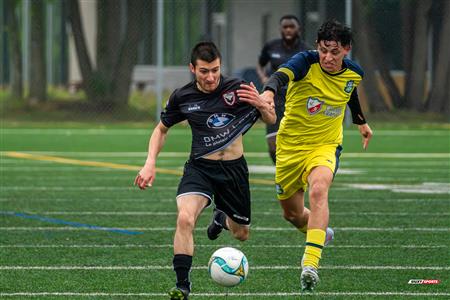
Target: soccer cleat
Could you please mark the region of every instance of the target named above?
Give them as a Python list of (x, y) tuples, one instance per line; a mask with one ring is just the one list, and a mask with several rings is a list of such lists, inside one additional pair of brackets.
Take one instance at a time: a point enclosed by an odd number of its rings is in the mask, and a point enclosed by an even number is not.
[(223, 229), (223, 227), (219, 219), (222, 218), (224, 213), (220, 210), (214, 209), (211, 224), (208, 226), (207, 231), (207, 235), (210, 240), (214, 240), (218, 238)]
[(319, 283), (319, 279), (318, 272), (315, 268), (308, 266), (307, 266), (303, 268), (300, 279), (301, 284), (301, 288), (303, 292), (313, 292), (313, 291), (318, 284)]
[(324, 246), (326, 246), (334, 240), (334, 232), (332, 228), (328, 227), (326, 229), (326, 236), (324, 244)]
[(169, 294), (171, 300), (188, 300), (189, 290), (183, 288), (177, 287), (175, 287), (171, 289), (168, 294)]

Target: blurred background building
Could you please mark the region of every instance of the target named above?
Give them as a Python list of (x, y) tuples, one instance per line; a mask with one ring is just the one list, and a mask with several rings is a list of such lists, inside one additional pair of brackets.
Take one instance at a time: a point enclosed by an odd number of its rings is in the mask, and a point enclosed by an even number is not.
[(191, 76), (187, 67), (192, 46), (201, 40), (212, 40), (218, 44), (223, 56), (223, 70), (225, 74), (242, 76), (249, 80), (257, 80), (253, 72), (261, 49), (264, 43), (279, 36), (279, 18), (286, 14), (297, 15), (301, 22), (303, 37), (308, 44), (314, 45), (317, 29), (325, 19), (334, 18), (351, 26), (356, 36), (351, 56), (362, 65), (366, 73), (361, 92), (365, 109), (375, 112), (402, 109), (418, 111), (449, 112), (450, 60), (450, 1), (442, 0), (213, 0), (2, 0), (0, 18), (1, 48), (0, 86), (11, 91), (12, 97), (38, 103), (47, 101), (49, 86), (63, 87), (73, 92), (83, 90), (87, 102), (95, 103), (97, 108), (105, 110), (126, 106), (133, 91), (155, 93), (159, 103), (164, 100), (162, 95), (189, 81)]

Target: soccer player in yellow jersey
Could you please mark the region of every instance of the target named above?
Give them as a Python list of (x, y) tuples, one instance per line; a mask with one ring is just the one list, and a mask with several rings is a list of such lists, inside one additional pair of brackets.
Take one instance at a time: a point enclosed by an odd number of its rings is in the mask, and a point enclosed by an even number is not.
[[(343, 135), (343, 122), (346, 105), (351, 109), (353, 123), (357, 124), (363, 140), (363, 148), (366, 149), (372, 136), (372, 132), (361, 111), (357, 92), (357, 88), (363, 77), (363, 71), (359, 65), (345, 57), (351, 49), (352, 37), (351, 29), (334, 20), (326, 21), (320, 28), (317, 37), (317, 51), (307, 51), (298, 53), (278, 69), (269, 79), (261, 96), (271, 102), (279, 89), (288, 83), (285, 113), (278, 132), (276, 158), (276, 187), (279, 201), (284, 212), (284, 218), (306, 235), (306, 245), (302, 260), (301, 286), (303, 291), (313, 291), (319, 281), (318, 268), (323, 246), (333, 237), (334, 233), (328, 226), (329, 219), (328, 192), (338, 167)], [(304, 194), (309, 189), (309, 209), (304, 207)]]

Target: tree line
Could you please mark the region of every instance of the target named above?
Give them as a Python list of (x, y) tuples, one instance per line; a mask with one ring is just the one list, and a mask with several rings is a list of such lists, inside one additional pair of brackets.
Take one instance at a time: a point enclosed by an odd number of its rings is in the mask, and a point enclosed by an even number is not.
[[(450, 113), (450, 56), (447, 51), (450, 47), (450, 0), (353, 0), (353, 28), (355, 32), (354, 55), (366, 71), (363, 87), (370, 110), (375, 112), (401, 109), (442, 113)], [(143, 11), (155, 7), (144, 0), (128, 0), (122, 1), (98, 0), (96, 9), (97, 23), (95, 30), (97, 34), (96, 40), (97, 44), (95, 57), (91, 57), (88, 51), (78, 0), (64, 0), (64, 14), (67, 24), (73, 34), (77, 58), (83, 81), (82, 86), (88, 101), (104, 109), (119, 108), (128, 104), (133, 67), (137, 61), (138, 48), (142, 38)], [(45, 60), (45, 6), (48, 0), (35, 0), (30, 2), (31, 21), (30, 26), (30, 78), (27, 97), (28, 101), (45, 102), (47, 98), (47, 88)], [(13, 97), (21, 100), (24, 96), (21, 39), (18, 13), (21, 0), (4, 0), (6, 27), (11, 60), (10, 64), (13, 76), (10, 81), (10, 86)], [(399, 31), (401, 39), (395, 43), (386, 43), (385, 38), (386, 32), (381, 30), (376, 24), (382, 22), (386, 15), (379, 7), (388, 2), (395, 2), (399, 7), (399, 27), (389, 29)], [(394, 79), (387, 55), (389, 47), (399, 47), (402, 55), (403, 80), (399, 82)], [(383, 91), (387, 93), (388, 97), (383, 97)]]

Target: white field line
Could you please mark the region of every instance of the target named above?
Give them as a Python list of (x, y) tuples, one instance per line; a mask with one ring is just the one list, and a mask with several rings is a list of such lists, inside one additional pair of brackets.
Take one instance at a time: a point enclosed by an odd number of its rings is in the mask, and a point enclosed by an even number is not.
[[(395, 203), (413, 203), (436, 202), (449, 201), (449, 198), (425, 198), (415, 199), (411, 198), (399, 199), (392, 199), (388, 198), (382, 199), (371, 198), (367, 199), (342, 199), (332, 197), (334, 198), (329, 199), (329, 203), (364, 203), (375, 202), (380, 203), (384, 202)], [(110, 198), (106, 199), (102, 198), (95, 198), (77, 199), (78, 202), (84, 201), (93, 202), (103, 202), (114, 201), (115, 203), (126, 202), (134, 202), (138, 203), (145, 202), (151, 202), (153, 201), (150, 197), (146, 199), (130, 198), (122, 198), (118, 199), (114, 198)], [(70, 198), (28, 198), (24, 199), (16, 198), (0, 198), (0, 202), (22, 201), (33, 202), (45, 201), (60, 202), (72, 202), (75, 200), (69, 197)], [(275, 197), (271, 198), (263, 198), (253, 197), (253, 202), (270, 202), (277, 201)], [(163, 199), (156, 200), (159, 202), (175, 202), (175, 197), (171, 198)]]
[[(0, 245), (0, 248), (61, 248), (65, 249), (69, 248), (120, 248), (118, 249), (126, 248), (173, 248), (173, 244), (125, 244), (121, 245), (115, 244), (71, 244), (67, 245), (57, 244), (10, 244), (8, 245)], [(434, 249), (449, 248), (450, 245), (327, 245), (327, 248), (352, 249), (385, 249), (389, 248), (412, 249)], [(238, 244), (234, 245), (226, 244), (196, 244), (195, 248), (217, 248), (229, 246), (245, 249), (254, 248), (279, 249), (287, 249), (291, 248), (296, 249), (300, 249), (304, 248), (304, 245), (279, 245), (281, 244), (273, 245), (248, 245), (242, 246)]]
[[(357, 189), (374, 191), (377, 190), (384, 190), (399, 193), (411, 193), (434, 194), (446, 194), (450, 193), (450, 190), (445, 183), (440, 183), (435, 182), (436, 186), (429, 186), (425, 183), (415, 184), (406, 184), (402, 185), (382, 184), (346, 183), (337, 183), (330, 191), (353, 191)], [(55, 191), (68, 192), (79, 191), (83, 192), (90, 191), (121, 191), (125, 192), (136, 191), (138, 189), (131, 184), (128, 186), (64, 186), (66, 185), (57, 186), (2, 186), (2, 191)], [(268, 184), (269, 180), (265, 180), (264, 185), (251, 184), (250, 191), (271, 191), (275, 193), (275, 189), (272, 184)], [(171, 186), (169, 187), (155, 184), (150, 190), (161, 190), (168, 191), (177, 190), (177, 186)], [(442, 184), (441, 188), (437, 185)], [(275, 194), (273, 199), (276, 199)]]
[[(143, 266), (0, 266), (0, 270), (173, 270), (173, 265), (145, 265)], [(450, 266), (382, 266), (360, 265), (339, 265), (329, 266), (325, 265), (320, 267), (320, 269), (327, 270), (450, 270)], [(259, 266), (252, 266), (252, 270), (297, 270), (301, 268), (301, 266), (293, 265), (261, 265)], [(206, 266), (193, 266), (192, 270), (203, 270), (209, 268)]]
[[(170, 216), (177, 215), (177, 212), (173, 211), (167, 212), (141, 211), (74, 211), (70, 212), (68, 211), (27, 211), (26, 214), (51, 215), (62, 215), (85, 216), (89, 215), (102, 216)], [(330, 215), (343, 216), (450, 216), (450, 212), (438, 212), (434, 213), (424, 212), (415, 213), (399, 212), (334, 212), (336, 213), (331, 212)], [(253, 212), (252, 215), (275, 216), (281, 216), (282, 213), (281, 210), (278, 211)], [(5, 211), (0, 211), (0, 215), (5, 212)], [(12, 212), (6, 212), (7, 213), (14, 213)]]
[[(337, 231), (366, 232), (409, 232), (413, 231), (426, 232), (450, 232), (450, 227), (430, 227), (432, 228), (418, 227), (403, 228), (397, 227), (333, 227)], [(71, 231), (87, 231), (92, 229), (80, 227), (61, 226), (35, 227), (14, 227), (10, 226), (6, 227), (0, 227), (0, 231)], [(114, 228), (114, 229), (134, 231), (148, 231), (152, 232), (159, 231), (163, 232), (166, 231), (175, 231), (175, 227), (127, 227), (125, 228)], [(295, 228), (285, 227), (251, 227), (251, 231), (272, 232), (280, 232), (297, 231)], [(195, 229), (195, 231), (205, 231), (207, 227), (200, 227)]]
[[(69, 292), (16, 292), (12, 293), (0, 293), (0, 297), (51, 297), (55, 296), (74, 297), (104, 297), (108, 298), (115, 297), (128, 297), (132, 298), (141, 297), (167, 297), (167, 293), (105, 293), (95, 292), (91, 293)], [(313, 296), (343, 297), (356, 296), (375, 296), (385, 297), (392, 296), (425, 297), (445, 297), (450, 296), (450, 293), (440, 292), (442, 293), (410, 292), (314, 292)], [(239, 293), (235, 292), (219, 293), (200, 293), (192, 292), (190, 296), (200, 297), (210, 299), (215, 299), (218, 297), (222, 297), (227, 299), (230, 297), (266, 297), (271, 299), (275, 297), (298, 296), (308, 296), (303, 293), (297, 292), (267, 292), (263, 293), (259, 292), (251, 293)]]
[[(135, 135), (144, 135), (149, 136), (153, 129), (138, 129), (134, 128), (130, 129), (95, 129), (83, 128), (75, 129), (53, 128), (39, 128), (41, 129), (28, 128), (22, 129), (18, 128), (2, 128), (0, 131), (0, 135), (65, 135), (69, 136), (74, 135), (124, 135), (128, 136)], [(433, 129), (431, 130), (424, 129), (424, 130), (387, 130), (380, 129), (375, 132), (375, 136), (415, 136), (413, 137), (422, 136), (450, 136), (449, 131), (444, 129), (438, 130)], [(169, 135), (190, 135), (190, 131), (188, 128), (184, 129), (175, 128), (170, 130)], [(355, 136), (360, 136), (359, 132), (355, 130), (345, 130), (344, 135)], [(257, 133), (265, 133), (264, 129), (255, 128), (250, 132)]]
[[(450, 158), (450, 153), (381, 153), (359, 152), (354, 153), (350, 152), (342, 152), (342, 158), (394, 158), (398, 159), (419, 158)], [(142, 157), (144, 160), (147, 155), (147, 152), (75, 152), (53, 151), (24, 151), (23, 153), (47, 155), (75, 156), (80, 157)], [(189, 158), (189, 152), (161, 152), (157, 157), (172, 157)], [(245, 152), (245, 157), (260, 158), (267, 158), (268, 156), (267, 152)], [(1, 151), (0, 154), (2, 156), (8, 153), (5, 151)]]
[[(110, 191), (125, 191), (138, 190), (131, 183), (130, 186), (118, 186), (114, 187), (110, 186), (92, 186), (88, 187), (84, 186), (42, 186), (38, 187), (26, 186), (1, 186), (2, 190), (25, 191), (105, 191), (103, 190)], [(177, 186), (168, 187), (166, 186), (158, 186), (156, 185), (151, 187), (151, 189), (175, 190), (177, 189)]]

